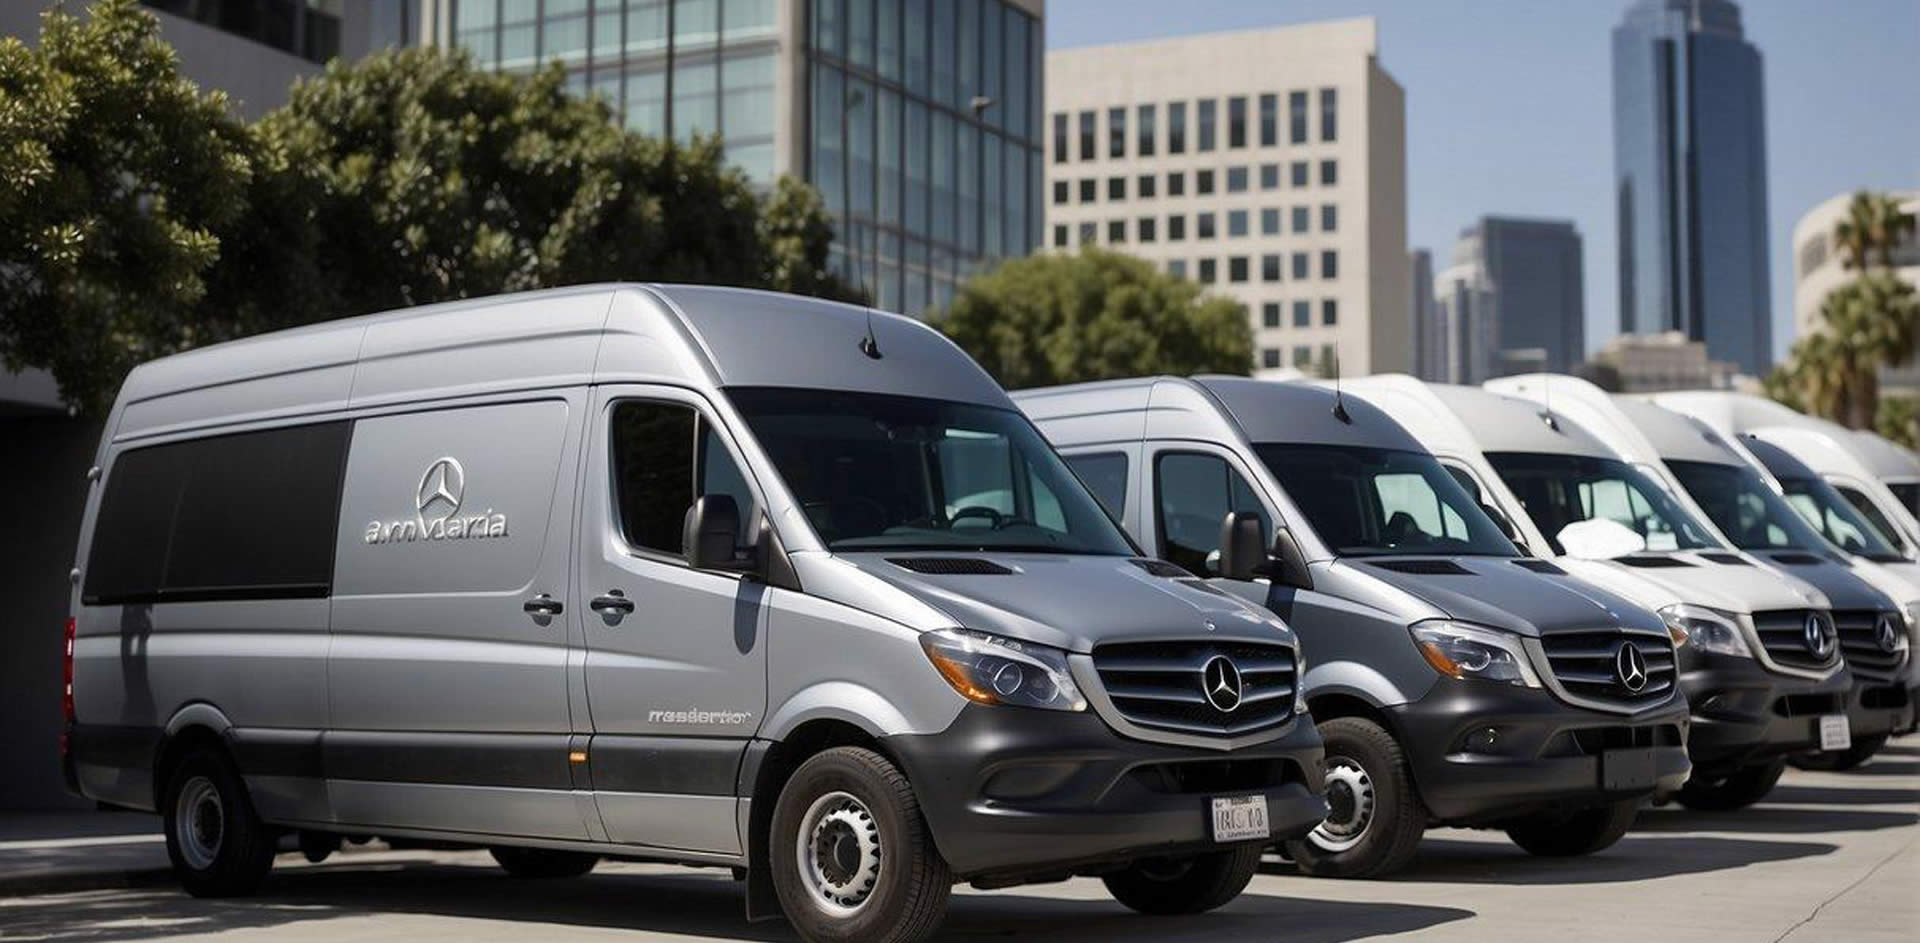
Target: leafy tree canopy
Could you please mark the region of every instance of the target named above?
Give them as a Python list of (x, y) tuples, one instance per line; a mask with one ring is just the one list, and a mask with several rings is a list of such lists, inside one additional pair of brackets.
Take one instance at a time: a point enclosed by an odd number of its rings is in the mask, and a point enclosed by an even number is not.
[(1006, 262), (965, 284), (949, 309), (935, 315), (932, 321), (1006, 387), (1019, 388), (1162, 373), (1182, 375), (1205, 372), (1246, 374), (1252, 361), (1252, 339), (1246, 306), (1225, 297), (1203, 295), (1196, 284), (1161, 273), (1144, 260), (1088, 247), (1077, 254), (1045, 254)]

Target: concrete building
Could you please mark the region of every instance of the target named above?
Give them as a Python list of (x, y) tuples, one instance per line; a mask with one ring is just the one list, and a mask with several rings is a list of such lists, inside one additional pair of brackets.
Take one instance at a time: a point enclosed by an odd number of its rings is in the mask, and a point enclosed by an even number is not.
[(949, 302), (957, 284), (987, 261), (1027, 254), (1039, 240), (1044, 0), (460, 0), (423, 0), (424, 41), (466, 47), (485, 66), (518, 70), (561, 62), (574, 89), (603, 96), (631, 129), (684, 141), (696, 135), (721, 134), (728, 159), (762, 183), (790, 173), (817, 186), (837, 225), (832, 264), (848, 280), (867, 286), (881, 308), (916, 315)]
[[(1829, 293), (1858, 274), (1845, 268), (1844, 261), (1834, 243), (1835, 226), (1846, 219), (1852, 192), (1839, 194), (1819, 203), (1799, 218), (1792, 232), (1794, 272), (1794, 326), (1800, 337), (1826, 329), (1820, 306)], [(1909, 237), (1893, 252), (1894, 274), (1920, 290), (1920, 238)], [(1900, 368), (1881, 370), (1882, 391), (1912, 395), (1920, 392), (1920, 363), (1911, 363)], [(1920, 216), (1920, 189), (1890, 191), (1890, 195), (1901, 201), (1906, 212)]]
[(1347, 374), (1409, 370), (1412, 360), (1410, 257), (1406, 247), (1405, 92), (1378, 62), (1375, 22), (1364, 18), (1049, 52), (1047, 59), (1047, 235), (1056, 252), (1095, 244), (1137, 255), (1247, 304), (1255, 333), (1255, 368), (1308, 367), (1337, 358)]
[(1761, 374), (1772, 359), (1771, 305), (1768, 275), (1763, 73), (1760, 52), (1744, 39), (1739, 10), (1730, 0), (1636, 0), (1612, 35), (1613, 102), (1621, 333), (1650, 334), (1675, 330), (1704, 343), (1713, 357), (1733, 361), (1748, 373)]
[(1424, 380), (1436, 381), (1440, 379), (1439, 369), (1444, 356), (1437, 323), (1437, 309), (1434, 292), (1435, 281), (1430, 250), (1417, 248), (1411, 254), (1411, 305), (1410, 318), (1413, 346), (1411, 373)]
[(1714, 389), (1732, 389), (1736, 387), (1739, 371), (1737, 363), (1709, 359), (1708, 346), (1677, 331), (1653, 335), (1616, 335), (1595, 355), (1592, 362), (1610, 367), (1617, 372), (1621, 393), (1646, 393), (1676, 390)]
[(1495, 320), (1493, 311), (1496, 289), (1475, 248), (1464, 261), (1459, 257), (1460, 247), (1456, 246), (1455, 262), (1435, 276), (1430, 290), (1434, 300), (1432, 338), (1431, 381), (1456, 384), (1476, 383), (1492, 374)]

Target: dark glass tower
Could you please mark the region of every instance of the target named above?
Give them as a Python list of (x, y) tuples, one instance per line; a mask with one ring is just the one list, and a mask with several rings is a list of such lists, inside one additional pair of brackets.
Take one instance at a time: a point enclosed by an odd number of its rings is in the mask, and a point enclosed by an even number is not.
[(1738, 8), (1729, 0), (1637, 0), (1613, 32), (1614, 119), (1621, 331), (1643, 334), (1675, 329), (1705, 343), (1712, 358), (1736, 362), (1747, 373), (1761, 374), (1771, 361), (1771, 314), (1766, 232), (1767, 219), (1762, 60), (1758, 50), (1744, 39)]

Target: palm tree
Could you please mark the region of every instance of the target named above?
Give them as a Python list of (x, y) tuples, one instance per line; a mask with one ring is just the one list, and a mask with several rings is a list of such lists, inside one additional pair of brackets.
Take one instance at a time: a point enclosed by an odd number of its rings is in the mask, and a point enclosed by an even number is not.
[(1874, 428), (1879, 396), (1879, 368), (1910, 361), (1916, 349), (1916, 321), (1920, 319), (1920, 301), (1916, 301), (1914, 288), (1887, 271), (1867, 272), (1827, 294), (1820, 311), (1827, 330), (1817, 335), (1829, 349), (1833, 369), (1844, 372), (1845, 401), (1832, 417), (1852, 428)]
[(1845, 267), (1855, 270), (1864, 270), (1870, 263), (1891, 268), (1893, 252), (1904, 238), (1913, 236), (1916, 231), (1916, 217), (1903, 210), (1899, 200), (1888, 194), (1860, 191), (1855, 193), (1849, 205), (1847, 217), (1836, 224), (1834, 232), (1835, 245), (1842, 254)]

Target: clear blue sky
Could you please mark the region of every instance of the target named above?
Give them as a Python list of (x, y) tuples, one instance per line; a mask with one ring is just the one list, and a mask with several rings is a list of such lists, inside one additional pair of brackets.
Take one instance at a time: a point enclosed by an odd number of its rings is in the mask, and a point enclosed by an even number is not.
[[(1629, 0), (1073, 0), (1047, 0), (1048, 45), (1054, 49), (1371, 14), (1378, 20), (1380, 63), (1407, 91), (1410, 247), (1428, 247), (1443, 266), (1459, 230), (1483, 214), (1515, 214), (1573, 219), (1584, 238), (1588, 345), (1594, 349), (1617, 331), (1615, 228), (1612, 207), (1610, 33)], [(1792, 285), (1788, 243), (1793, 224), (1807, 208), (1835, 193), (1860, 188), (1920, 187), (1920, 3), (1915, 0), (1739, 0), (1747, 37), (1762, 53), (1765, 72), (1772, 294), (1776, 354), (1791, 343)]]

